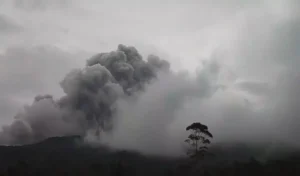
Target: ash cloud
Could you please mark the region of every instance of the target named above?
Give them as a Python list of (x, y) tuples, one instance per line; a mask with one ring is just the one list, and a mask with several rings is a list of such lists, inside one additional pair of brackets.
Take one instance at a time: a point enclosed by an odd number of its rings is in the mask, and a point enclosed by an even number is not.
[[(188, 101), (196, 99), (206, 99), (213, 95), (220, 87), (216, 81), (220, 72), (220, 65), (215, 60), (204, 64), (202, 69), (198, 70), (195, 77), (179, 72), (177, 73), (170, 70), (170, 64), (165, 60), (153, 55), (149, 55), (147, 60), (143, 60), (136, 48), (123, 45), (119, 45), (116, 51), (97, 54), (86, 61), (86, 68), (71, 70), (60, 83), (62, 89), (65, 95), (58, 99), (54, 99), (52, 95), (39, 95), (35, 97), (32, 104), (24, 107), (24, 110), (15, 116), (15, 121), (10, 125), (4, 126), (0, 136), (0, 142), (7, 145), (24, 144), (36, 142), (51, 136), (80, 135), (86, 135), (89, 140), (91, 136), (98, 139), (102, 143), (106, 143), (115, 148), (124, 148), (137, 150), (148, 153), (156, 154), (162, 152), (161, 147), (170, 148), (170, 140), (164, 140), (178, 137), (171, 134), (169, 129), (176, 118), (178, 111), (182, 111), (183, 108)], [(174, 150), (169, 149), (169, 154), (178, 153), (181, 149), (178, 145), (181, 139), (177, 138), (174, 142), (178, 142), (178, 144), (174, 144)]]
[[(144, 92), (128, 99), (122, 99), (117, 101), (118, 109), (116, 116), (115, 130), (108, 134), (103, 134), (101, 142), (117, 148), (122, 148), (138, 150), (145, 153), (167, 155), (176, 155), (182, 153), (185, 147), (182, 142), (187, 135), (184, 131), (185, 127), (193, 122), (198, 121), (207, 125), (215, 137), (213, 142), (217, 145), (226, 143), (233, 144), (241, 143), (262, 146), (266, 149), (266, 156), (278, 149), (283, 148), (290, 150), (299, 150), (300, 144), (297, 140), (299, 121), (299, 84), (299, 72), (297, 68), (300, 56), (296, 48), (300, 34), (297, 29), (299, 25), (299, 17), (291, 15), (285, 18), (276, 18), (264, 15), (264, 10), (255, 14), (247, 14), (246, 21), (242, 26), (248, 29), (239, 31), (241, 35), (233, 49), (236, 59), (236, 65), (235, 74), (238, 79), (227, 82), (226, 86), (220, 85), (219, 78), (224, 73), (226, 64), (219, 62), (222, 58), (211, 60), (202, 66), (194, 76), (183, 73), (158, 74), (156, 81), (150, 82), (146, 87)], [(87, 140), (97, 140), (91, 134)], [(238, 80), (246, 80), (241, 82)]]
[(3, 130), (0, 134), (0, 141), (4, 144), (22, 144), (35, 142), (51, 136), (67, 135), (78, 134), (83, 135), (90, 130), (101, 130), (108, 131), (114, 127), (111, 121), (116, 111), (116, 101), (120, 98), (125, 97), (143, 90), (146, 84), (156, 77), (156, 73), (160, 70), (168, 71), (170, 64), (154, 56), (149, 56), (148, 61), (144, 61), (138, 51), (133, 47), (128, 47), (123, 45), (119, 45), (117, 50), (109, 53), (101, 53), (89, 59), (85, 68), (81, 69), (75, 69), (68, 73), (60, 83), (65, 94), (66, 95), (55, 101), (51, 95), (40, 95), (36, 96), (32, 105), (24, 107), (24, 111), (20, 113), (15, 117), (15, 121), (10, 125), (3, 127)]
[[(290, 45), (294, 46), (297, 44), (299, 20), (295, 18), (263, 25), (266, 19), (262, 18), (261, 20), (255, 20), (246, 25), (247, 31), (243, 33), (234, 51), (240, 60), (236, 63), (239, 67), (235, 73), (237, 79), (246, 80), (236, 86), (235, 80), (224, 85), (220, 84), (220, 78), (226, 69), (219, 59), (212, 59), (204, 64), (192, 75), (182, 72), (173, 72), (168, 62), (152, 55), (144, 60), (136, 48), (123, 45), (119, 45), (115, 51), (97, 54), (86, 61), (86, 66), (82, 69), (75, 69), (68, 73), (60, 84), (65, 96), (55, 99), (49, 95), (41, 95), (36, 97), (33, 103), (16, 116), (16, 120), (11, 125), (5, 126), (0, 134), (1, 144), (23, 144), (38, 141), (51, 136), (55, 136), (76, 134), (85, 135), (88, 142), (103, 143), (115, 148), (138, 150), (147, 154), (176, 155), (182, 154), (185, 146), (181, 143), (186, 138), (185, 127), (191, 123), (197, 121), (206, 124), (214, 135), (214, 143), (237, 143), (258, 144), (266, 146), (278, 146), (282, 144), (299, 148), (300, 144), (297, 139), (299, 120), (299, 72), (296, 68), (299, 59), (299, 52), (293, 47), (286, 47)], [(253, 99), (244, 95), (244, 91), (257, 96)], [(246, 79), (253, 76), (257, 79)]]

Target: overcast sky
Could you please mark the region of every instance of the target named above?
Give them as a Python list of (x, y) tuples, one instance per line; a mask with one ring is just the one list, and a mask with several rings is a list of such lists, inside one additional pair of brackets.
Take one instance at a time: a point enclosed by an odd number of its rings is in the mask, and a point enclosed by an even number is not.
[(242, 92), (247, 97), (256, 101), (262, 99), (270, 92), (270, 87), (279, 81), (283, 73), (298, 75), (300, 37), (300, 24), (299, 20), (300, 2), (296, 0), (198, 0), (125, 0), (0, 0), (0, 125), (9, 123), (24, 104), (30, 103), (36, 94), (50, 93), (59, 98), (63, 93), (58, 83), (71, 68), (83, 67), (86, 59), (96, 53), (110, 51), (116, 49), (118, 44), (133, 45), (144, 55), (151, 53), (156, 54), (170, 62), (174, 70), (186, 69), (192, 72), (198, 67), (201, 61), (215, 59), (224, 67), (224, 84), (234, 87), (233, 91)]

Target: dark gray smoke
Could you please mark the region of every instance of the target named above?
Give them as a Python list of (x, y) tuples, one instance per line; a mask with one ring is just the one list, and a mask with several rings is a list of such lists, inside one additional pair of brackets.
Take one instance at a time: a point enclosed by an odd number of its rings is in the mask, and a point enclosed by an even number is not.
[(35, 97), (32, 105), (24, 107), (24, 110), (17, 115), (14, 122), (8, 126), (4, 126), (0, 136), (0, 144), (23, 144), (35, 142), (53, 136), (58, 136), (78, 134), (83, 135), (90, 130), (96, 130), (99, 134), (100, 130), (109, 131), (113, 128), (112, 120), (116, 111), (116, 102), (117, 100), (144, 90), (146, 84), (149, 84), (159, 71), (169, 72), (169, 62), (160, 59), (156, 56), (150, 55), (147, 61), (143, 61), (142, 57), (134, 47), (128, 47), (123, 45), (119, 45), (117, 50), (109, 53), (100, 53), (89, 59), (84, 69), (75, 69), (66, 75), (60, 84), (66, 95), (55, 101), (51, 95), (39, 95)]
[[(88, 142), (104, 143), (115, 148), (132, 149), (150, 154), (173, 155), (182, 154), (185, 148), (183, 141), (188, 135), (185, 131), (186, 126), (199, 121), (208, 126), (215, 138), (213, 142), (263, 144), (271, 147), (285, 145), (300, 147), (300, 143), (296, 140), (298, 132), (299, 86), (299, 72), (291, 69), (282, 73), (280, 79), (276, 80), (271, 84), (265, 84), (259, 81), (252, 81), (236, 83), (229, 82), (226, 86), (219, 83), (226, 70), (217, 58), (203, 63), (202, 67), (193, 75), (183, 72), (175, 72), (170, 69), (170, 64), (156, 56), (150, 55), (145, 61), (135, 48), (119, 45), (117, 50), (107, 53), (100, 53), (87, 60), (86, 66), (82, 69), (75, 69), (68, 73), (60, 83), (65, 95), (59, 99), (55, 99), (50, 95), (40, 95), (35, 97), (32, 104), (24, 107), (23, 111), (16, 115), (15, 120), (12, 124), (4, 127), (0, 134), (0, 143), (9, 145), (30, 143), (54, 136), (77, 135), (85, 136)], [(256, 95), (248, 97), (243, 95), (243, 91)], [(250, 99), (257, 95), (264, 101)]]
[(161, 70), (168, 71), (170, 65), (166, 60), (162, 60), (158, 57), (153, 55), (149, 55), (148, 60), (144, 61), (142, 57), (134, 47), (127, 47), (123, 45), (119, 45), (117, 51), (113, 51), (109, 53), (101, 53), (87, 60), (87, 66), (92, 66), (98, 64), (100, 64), (107, 68), (113, 76), (117, 82), (121, 85), (125, 92), (129, 94), (137, 90), (143, 89), (145, 84), (149, 82), (152, 78), (156, 76), (156, 71)]

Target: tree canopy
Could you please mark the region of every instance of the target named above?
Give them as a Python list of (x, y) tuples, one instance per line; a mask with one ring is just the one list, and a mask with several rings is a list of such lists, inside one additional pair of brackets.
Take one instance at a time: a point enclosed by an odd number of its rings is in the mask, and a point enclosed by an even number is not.
[(211, 143), (210, 138), (213, 138), (213, 135), (208, 131), (208, 127), (206, 125), (199, 123), (201, 122), (195, 122), (197, 123), (193, 123), (186, 128), (187, 131), (191, 131), (191, 133), (185, 141), (185, 142), (189, 144), (191, 148), (188, 150), (187, 154), (191, 157), (201, 157), (205, 155), (203, 154), (206, 154), (208, 149), (208, 145)]

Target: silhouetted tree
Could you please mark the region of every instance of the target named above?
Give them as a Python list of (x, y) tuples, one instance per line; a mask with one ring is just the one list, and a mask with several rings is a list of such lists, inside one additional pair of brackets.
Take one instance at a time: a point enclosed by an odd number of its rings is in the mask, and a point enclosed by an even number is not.
[(187, 153), (190, 157), (203, 157), (205, 153), (206, 155), (208, 148), (208, 144), (209, 146), (210, 142), (209, 138), (213, 138), (213, 135), (208, 131), (208, 127), (206, 125), (199, 123), (201, 122), (197, 122), (190, 125), (186, 128), (187, 131), (191, 131), (191, 133), (185, 141), (187, 143), (191, 146), (191, 150), (190, 148)]

